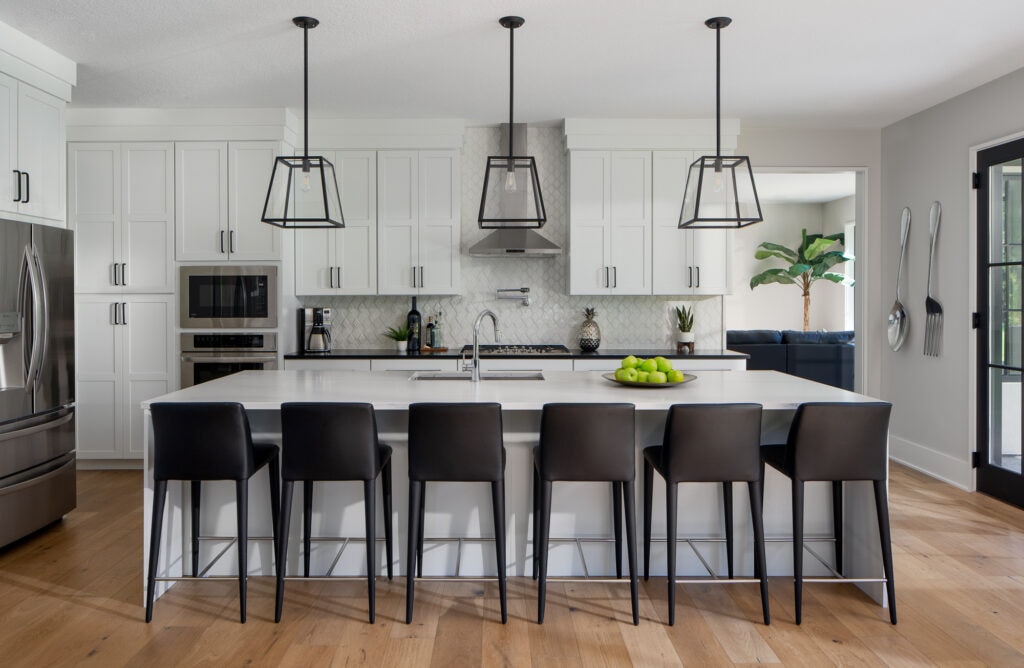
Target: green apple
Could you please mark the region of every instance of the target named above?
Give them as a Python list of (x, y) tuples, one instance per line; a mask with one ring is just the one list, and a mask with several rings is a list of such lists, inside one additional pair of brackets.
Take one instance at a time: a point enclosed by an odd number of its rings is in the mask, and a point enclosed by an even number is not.
[(637, 367), (639, 361), (634, 355), (629, 355), (621, 361), (621, 368), (625, 369)]
[(661, 372), (667, 372), (673, 370), (673, 365), (671, 361), (663, 357), (659, 356), (654, 358), (657, 364), (657, 370)]
[(636, 382), (644, 383), (649, 382), (649, 376), (650, 372), (642, 370), (637, 372), (637, 377)]
[(623, 368), (620, 368), (615, 371), (614, 376), (617, 381), (626, 381), (626, 373), (627, 369)]
[(681, 382), (685, 379), (685, 375), (683, 371), (678, 369), (674, 369), (669, 371), (666, 375), (669, 382)]
[(667, 381), (666, 373), (659, 371), (651, 371), (648, 376), (648, 382), (657, 384), (664, 383)]
[(625, 373), (625, 380), (631, 382), (637, 382), (638, 373), (637, 369), (633, 368), (623, 369)]
[(653, 372), (658, 371), (658, 362), (654, 359), (647, 359), (642, 362), (639, 367), (641, 371)]

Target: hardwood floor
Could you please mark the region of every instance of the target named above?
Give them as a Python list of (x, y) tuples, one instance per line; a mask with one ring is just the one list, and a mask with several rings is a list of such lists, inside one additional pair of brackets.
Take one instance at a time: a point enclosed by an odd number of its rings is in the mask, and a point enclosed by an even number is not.
[(777, 577), (771, 582), (772, 626), (761, 625), (759, 596), (754, 585), (680, 585), (676, 626), (667, 627), (664, 578), (653, 579), (641, 588), (641, 625), (630, 624), (628, 585), (550, 583), (545, 625), (536, 625), (535, 584), (528, 578), (509, 580), (509, 624), (500, 625), (494, 583), (418, 583), (415, 625), (404, 625), (404, 579), (378, 581), (377, 624), (367, 625), (364, 583), (289, 583), (282, 624), (273, 624), (273, 580), (250, 578), (249, 621), (243, 626), (237, 622), (237, 586), (231, 582), (181, 583), (157, 602), (153, 624), (145, 625), (141, 604), (141, 473), (137, 471), (79, 472), (79, 508), (61, 522), (0, 552), (0, 666), (84, 666), (284, 665), (465, 666), (469, 665), (652, 666), (775, 663), (789, 665), (1024, 665), (1024, 512), (979, 494), (967, 494), (903, 467), (893, 466), (890, 497), (900, 624), (891, 627), (886, 613), (852, 585), (806, 585), (803, 626), (793, 625), (792, 581)]

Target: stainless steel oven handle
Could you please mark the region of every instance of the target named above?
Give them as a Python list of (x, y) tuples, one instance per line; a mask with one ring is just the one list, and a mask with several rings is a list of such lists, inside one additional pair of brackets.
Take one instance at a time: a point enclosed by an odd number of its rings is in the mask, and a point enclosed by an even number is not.
[(276, 362), (277, 358), (276, 355), (268, 356), (257, 355), (249, 356), (223, 356), (214, 354), (208, 355), (197, 355), (181, 354), (181, 361), (189, 363), (207, 363), (212, 362), (235, 363), (260, 362)]

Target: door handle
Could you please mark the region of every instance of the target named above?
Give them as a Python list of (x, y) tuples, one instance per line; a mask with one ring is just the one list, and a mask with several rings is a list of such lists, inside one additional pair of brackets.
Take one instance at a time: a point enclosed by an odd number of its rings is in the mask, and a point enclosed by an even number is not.
[(700, 268), (698, 265), (696, 268), (696, 287), (700, 289)]
[(419, 287), (421, 288), (425, 287), (424, 284), (424, 267), (420, 265), (419, 270)]
[(113, 309), (113, 325), (120, 325), (120, 303), (116, 302), (112, 303)]
[(229, 251), (232, 253), (236, 252), (235, 245), (235, 231), (231, 230), (229, 233)]
[(335, 287), (334, 282), (334, 269), (333, 267), (329, 267), (329, 285), (330, 289)]
[(688, 266), (688, 287), (691, 288), (693, 287), (693, 268), (692, 266)]
[(112, 263), (112, 282), (115, 286), (119, 285), (118, 272), (118, 263)]
[(15, 169), (14, 168), (13, 172), (15, 176), (16, 184), (17, 188), (15, 197), (13, 199), (14, 202), (20, 202), (22, 194), (21, 193), (21, 170)]
[(617, 266), (613, 266), (612, 269), (612, 275), (613, 279), (612, 286), (613, 288), (617, 288)]
[(337, 287), (342, 289), (343, 285), (342, 270), (342, 266), (337, 266)]
[(604, 287), (606, 288), (610, 287), (609, 270), (609, 266), (603, 267), (604, 275)]
[(225, 252), (224, 241), (224, 232), (222, 229), (219, 234), (220, 234), (220, 252), (223, 253)]
[(121, 286), (127, 286), (126, 263), (121, 263)]
[(29, 172), (23, 171), (22, 173), (25, 178), (25, 196), (21, 203), (29, 203), (30, 199), (30, 179)]
[(412, 285), (411, 287), (415, 288), (417, 287), (416, 276), (416, 267), (412, 265)]
[(128, 324), (127, 313), (127, 303), (123, 302), (121, 307), (122, 315), (122, 323), (120, 324), (126, 325)]

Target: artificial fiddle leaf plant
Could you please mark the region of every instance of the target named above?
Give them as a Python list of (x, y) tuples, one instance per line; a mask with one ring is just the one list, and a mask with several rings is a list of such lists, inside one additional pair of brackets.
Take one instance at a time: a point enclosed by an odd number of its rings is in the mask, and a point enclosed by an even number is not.
[[(773, 283), (797, 285), (801, 291), (803, 299), (803, 330), (808, 331), (809, 325), (810, 289), (813, 283), (822, 279), (845, 285), (853, 285), (854, 281), (845, 275), (829, 271), (833, 266), (852, 259), (844, 253), (842, 247), (845, 241), (845, 235), (841, 233), (831, 235), (809, 234), (803, 228), (801, 245), (796, 250), (771, 242), (763, 242), (757, 247), (755, 258), (759, 260), (777, 258), (787, 263), (788, 267), (778, 267), (765, 270), (752, 277), (750, 281), (751, 289), (763, 284)], [(833, 248), (838, 244), (839, 249)]]

